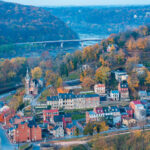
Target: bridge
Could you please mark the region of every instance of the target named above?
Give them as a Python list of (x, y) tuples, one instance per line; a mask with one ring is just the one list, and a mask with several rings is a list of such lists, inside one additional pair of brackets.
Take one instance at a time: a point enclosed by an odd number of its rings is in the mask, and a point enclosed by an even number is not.
[(64, 44), (64, 43), (68, 43), (77, 42), (81, 43), (81, 46), (84, 47), (84, 42), (91, 41), (97, 41), (98, 42), (102, 40), (102, 38), (88, 38), (86, 39), (79, 39), (65, 40), (60, 40), (48, 41), (44, 41), (30, 42), (17, 43), (14, 45), (24, 45), (28, 44), (26, 45), (40, 44), (46, 44), (50, 43), (55, 44), (56, 43), (60, 43), (61, 48), (63, 48)]

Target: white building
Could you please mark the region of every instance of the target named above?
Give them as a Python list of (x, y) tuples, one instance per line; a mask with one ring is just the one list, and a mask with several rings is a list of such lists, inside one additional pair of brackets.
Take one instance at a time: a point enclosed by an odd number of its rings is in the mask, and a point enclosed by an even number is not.
[(119, 91), (117, 90), (112, 90), (110, 93), (110, 98), (116, 101), (119, 101)]
[(115, 79), (120, 82), (128, 79), (128, 76), (126, 71), (118, 70), (116, 71), (115, 72)]
[(135, 106), (135, 110), (134, 115), (135, 119), (140, 120), (145, 120), (146, 116), (146, 110), (142, 104), (136, 104)]
[(105, 94), (106, 90), (105, 92), (105, 84), (97, 84), (95, 85), (94, 86), (94, 92), (97, 94), (101, 95)]

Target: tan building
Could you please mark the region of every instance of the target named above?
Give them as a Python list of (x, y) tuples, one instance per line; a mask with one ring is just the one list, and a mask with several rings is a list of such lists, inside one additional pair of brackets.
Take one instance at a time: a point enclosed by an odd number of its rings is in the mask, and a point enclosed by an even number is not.
[(53, 108), (52, 109), (60, 108), (69, 109), (80, 109), (91, 108), (98, 107), (100, 104), (100, 99), (99, 95), (95, 94), (79, 95), (75, 95), (71, 93), (66, 93), (62, 94), (62, 93), (57, 96), (48, 97), (47, 100), (47, 105), (49, 105)]
[(131, 118), (123, 118), (122, 123), (123, 124), (129, 127), (136, 126), (137, 123), (135, 119)]

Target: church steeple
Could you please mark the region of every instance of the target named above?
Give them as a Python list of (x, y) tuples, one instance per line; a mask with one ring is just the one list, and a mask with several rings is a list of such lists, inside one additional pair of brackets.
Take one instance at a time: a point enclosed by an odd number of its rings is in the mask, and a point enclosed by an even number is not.
[(29, 72), (28, 71), (28, 67), (27, 69), (25, 80), (26, 78), (26, 80), (30, 80)]
[(27, 70), (25, 80), (25, 89), (27, 96), (30, 92), (29, 93), (30, 84), (30, 78), (28, 70), (28, 67)]

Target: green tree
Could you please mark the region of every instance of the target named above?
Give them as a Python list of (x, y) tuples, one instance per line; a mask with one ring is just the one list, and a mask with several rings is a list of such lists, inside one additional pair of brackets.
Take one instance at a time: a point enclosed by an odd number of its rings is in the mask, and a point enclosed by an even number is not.
[(76, 136), (80, 135), (79, 134), (79, 128), (76, 128), (75, 133)]
[(85, 126), (84, 131), (84, 135), (93, 135), (93, 124), (91, 123), (89, 123)]

